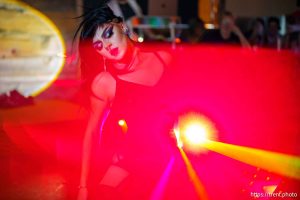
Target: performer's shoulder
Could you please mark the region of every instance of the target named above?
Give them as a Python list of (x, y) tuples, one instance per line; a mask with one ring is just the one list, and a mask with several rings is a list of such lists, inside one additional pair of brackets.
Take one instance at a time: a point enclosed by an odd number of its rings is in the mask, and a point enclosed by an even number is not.
[(116, 81), (114, 77), (108, 72), (104, 71), (104, 72), (99, 73), (94, 79), (91, 85), (91, 89), (94, 95), (100, 99), (111, 100), (114, 98), (116, 87)]

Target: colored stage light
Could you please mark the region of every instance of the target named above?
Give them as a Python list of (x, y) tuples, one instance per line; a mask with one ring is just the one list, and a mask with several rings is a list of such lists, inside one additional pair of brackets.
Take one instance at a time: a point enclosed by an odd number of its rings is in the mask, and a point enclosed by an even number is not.
[(180, 137), (180, 133), (178, 128), (177, 125), (176, 126), (173, 131), (174, 131), (175, 137), (176, 137), (177, 147), (179, 148), (183, 148), (183, 143)]
[(118, 121), (119, 126), (123, 126), (127, 124), (126, 123), (125, 120), (122, 119)]
[(140, 36), (138, 38), (138, 42), (142, 43), (144, 40), (144, 38)]
[(176, 38), (175, 41), (175, 43), (181, 43), (181, 39), (180, 38)]
[(213, 123), (206, 117), (202, 115), (195, 113), (189, 113), (179, 117), (179, 120), (174, 129), (174, 133), (176, 137), (177, 141), (177, 146), (180, 148), (184, 148), (189, 150), (196, 151), (198, 152), (203, 150), (203, 144), (207, 142), (207, 141), (214, 140), (217, 132), (215, 127)]
[[(269, 151), (261, 149), (254, 148), (236, 145), (225, 143), (214, 141), (209, 141), (202, 145), (207, 149), (239, 161), (250, 165), (258, 167), (262, 169), (267, 170), (273, 173), (300, 180), (300, 157), (298, 156)], [(271, 177), (267, 177), (265, 181), (269, 181)]]
[(208, 197), (205, 189), (204, 186), (201, 181), (197, 174), (197, 173), (194, 168), (192, 164), (186, 154), (183, 150), (184, 149), (179, 148), (180, 153), (186, 166), (186, 167), (188, 174), (189, 177), (195, 189), (196, 193), (199, 198), (200, 199), (204, 200), (208, 200)]
[(121, 128), (122, 132), (125, 134), (127, 132), (128, 128), (126, 121), (124, 119), (120, 119), (118, 122), (118, 124)]
[(205, 126), (199, 123), (199, 124), (194, 123), (196, 124), (190, 124), (186, 129), (184, 133), (184, 137), (185, 136), (187, 141), (191, 144), (198, 145), (200, 145), (207, 140), (208, 131), (206, 130)]

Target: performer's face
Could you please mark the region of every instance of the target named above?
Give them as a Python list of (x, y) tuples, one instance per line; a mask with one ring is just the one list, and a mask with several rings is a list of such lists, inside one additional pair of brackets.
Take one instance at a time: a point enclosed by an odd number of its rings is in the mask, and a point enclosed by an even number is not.
[(106, 24), (102, 24), (104, 25), (98, 27), (95, 34), (93, 38), (93, 45), (94, 47), (97, 51), (99, 53), (106, 58), (112, 60), (119, 60), (123, 58), (128, 48), (128, 40), (127, 36), (123, 33), (122, 28), (122, 24), (120, 23), (108, 23)]

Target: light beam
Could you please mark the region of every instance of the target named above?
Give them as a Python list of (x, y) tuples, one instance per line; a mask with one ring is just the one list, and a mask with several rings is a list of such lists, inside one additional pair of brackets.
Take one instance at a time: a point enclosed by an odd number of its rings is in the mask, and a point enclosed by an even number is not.
[(247, 164), (267, 170), (271, 172), (275, 173), (292, 178), (300, 179), (300, 158), (296, 156), (288, 155), (281, 153), (274, 152), (258, 149), (229, 144), (213, 141), (209, 141), (202, 145), (210, 150), (226, 156), (237, 160)]

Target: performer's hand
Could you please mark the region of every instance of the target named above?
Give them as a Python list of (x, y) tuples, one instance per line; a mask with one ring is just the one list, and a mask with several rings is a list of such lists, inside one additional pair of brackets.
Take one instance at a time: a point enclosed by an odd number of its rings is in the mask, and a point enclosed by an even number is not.
[(88, 196), (88, 192), (87, 188), (79, 188), (78, 193), (77, 200), (87, 200)]

